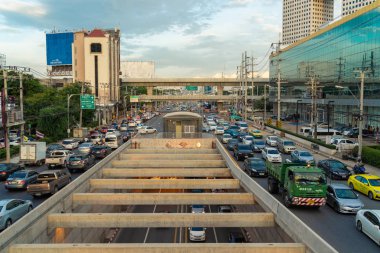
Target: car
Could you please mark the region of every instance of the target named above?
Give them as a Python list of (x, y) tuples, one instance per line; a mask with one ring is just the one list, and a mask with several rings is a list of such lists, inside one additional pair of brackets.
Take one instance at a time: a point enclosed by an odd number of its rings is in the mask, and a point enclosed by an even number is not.
[(126, 142), (131, 138), (131, 134), (129, 132), (125, 132), (121, 134), (121, 138), (124, 144)]
[(205, 213), (205, 209), (203, 205), (192, 205), (191, 208), (191, 213)]
[(359, 145), (359, 144), (348, 139), (342, 138), (334, 138), (334, 139), (331, 144), (336, 146), (336, 149), (339, 150), (340, 146), (343, 149), (353, 149), (354, 147)]
[(66, 165), (67, 168), (71, 173), (75, 171), (80, 170), (84, 171), (88, 169), (95, 163), (95, 159), (93, 155), (89, 154), (76, 154), (78, 155), (74, 155), (70, 156)]
[(112, 152), (112, 148), (108, 146), (102, 145), (100, 146), (93, 146), (91, 149), (91, 153), (95, 158), (102, 159), (104, 158)]
[(280, 152), (287, 154), (291, 153), (291, 152), (296, 150), (296, 147), (294, 142), (289, 140), (283, 139), (277, 139), (277, 147)]
[(269, 162), (275, 162), (282, 163), (282, 159), (281, 155), (276, 148), (266, 147), (261, 151), (263, 159)]
[(210, 128), (207, 124), (203, 124), (202, 128), (202, 132), (206, 132), (206, 133), (210, 132)]
[(252, 145), (253, 141), (254, 141), (254, 137), (250, 136), (251, 135), (247, 135), (243, 137), (242, 141), (243, 143), (248, 145)]
[(213, 120), (212, 122), (208, 122), (210, 123), (208, 124), (210, 128), (211, 131), (215, 131), (217, 127), (217, 125)]
[(268, 136), (266, 139), (266, 144), (268, 144), (270, 146), (275, 147), (277, 146), (277, 142), (278, 138), (277, 136)]
[(380, 246), (380, 210), (363, 209), (359, 211), (358, 211), (356, 215), (355, 220), (356, 227), (359, 232), (363, 232), (365, 234), (378, 244)]
[(188, 228), (189, 232), (189, 240), (192, 241), (206, 241), (206, 228), (200, 227), (190, 227)]
[(239, 126), (235, 125), (230, 125), (230, 128), (229, 126), (228, 130), (232, 130), (239, 131)]
[(230, 126), (228, 122), (223, 122), (222, 125), (224, 129), (224, 130), (228, 130)]
[(222, 134), (224, 134), (224, 128), (221, 126), (217, 126), (214, 133), (217, 135)]
[(105, 126), (101, 128), (100, 132), (103, 134), (107, 133), (108, 127), (105, 127)]
[(358, 175), (352, 175), (348, 178), (347, 183), (350, 187), (352, 189), (360, 192), (367, 196), (370, 199), (376, 200), (380, 200), (380, 177), (375, 175), (367, 174), (362, 174)]
[(72, 150), (78, 147), (79, 143), (77, 140), (71, 139), (66, 139), (62, 141), (62, 144), (66, 150)]
[(154, 128), (149, 126), (145, 126), (137, 131), (139, 132), (137, 133), (143, 134), (147, 134), (156, 133), (157, 131), (158, 130)]
[(226, 144), (226, 142), (227, 144), (229, 140), (233, 138), (232, 137), (230, 134), (223, 134), (222, 139), (222, 143)]
[(122, 131), (127, 131), (128, 127), (128, 125), (123, 123), (120, 125), (120, 126), (119, 130)]
[(346, 180), (347, 179), (351, 176), (351, 172), (350, 172), (345, 164), (335, 159), (326, 159), (324, 160), (320, 160), (317, 165), (317, 166), (323, 170), (326, 176), (332, 179), (342, 179)]
[(248, 135), (246, 132), (239, 132), (236, 138), (241, 142), (242, 142), (244, 137)]
[(53, 143), (53, 144), (48, 145), (46, 149), (46, 156), (49, 156), (52, 151), (59, 150), (65, 150), (65, 147), (62, 145), (57, 143)]
[(93, 133), (92, 135), (91, 133), (90, 139), (93, 144), (100, 144), (102, 141), (102, 135), (98, 133)]
[(254, 137), (252, 138), (259, 139), (263, 138), (263, 136), (260, 130), (254, 129), (253, 129), (249, 131), (249, 134), (252, 136)]
[(266, 146), (264, 141), (263, 140), (259, 140), (255, 139), (255, 141), (254, 139), (251, 145), (253, 151), (256, 152), (262, 152), (260, 151), (266, 147), (264, 146)]
[(358, 196), (351, 188), (346, 185), (334, 183), (327, 186), (327, 196), (326, 203), (333, 208), (336, 212), (341, 213), (356, 213), (365, 206)]
[(239, 127), (239, 131), (243, 132), (242, 131), (246, 132), (248, 129), (248, 124), (245, 122), (241, 121), (237, 121), (236, 123), (235, 121), (235, 125)]
[(133, 128), (128, 128), (126, 132), (127, 133), (131, 134), (130, 135), (130, 137), (132, 137), (137, 133), (135, 129)]
[(15, 172), (23, 169), (24, 168), (20, 165), (15, 163), (0, 163), (0, 180), (6, 180), (11, 174)]
[(137, 123), (136, 128), (137, 130), (142, 128), (146, 125), (142, 123), (138, 124)]
[(267, 172), (266, 165), (262, 159), (258, 158), (246, 158), (243, 164), (244, 171), (245, 170), (249, 176), (257, 176), (264, 177), (268, 176)]
[(291, 162), (305, 164), (315, 164), (315, 160), (313, 155), (308, 151), (304, 150), (296, 150), (292, 152), (291, 153), (290, 158)]
[(2, 199), (4, 200), (0, 200), (0, 230), (4, 230), (10, 226), (15, 222), (21, 218), (26, 214), (30, 212), (33, 208), (33, 204), (30, 200), (12, 199)]
[(236, 145), (240, 142), (236, 139), (230, 139), (229, 141), (228, 139), (227, 145), (227, 149), (232, 151), (234, 149), (235, 145)]
[(228, 238), (229, 243), (245, 243), (246, 241), (246, 240), (242, 232), (230, 232)]
[(87, 142), (80, 144), (78, 147), (78, 152), (84, 154), (90, 154), (91, 152), (91, 148), (95, 146), (94, 145), (92, 142)]
[(120, 132), (118, 130), (114, 129), (108, 129), (105, 135), (106, 138), (108, 135), (116, 135), (118, 138), (120, 136)]
[(166, 111), (167, 109), (168, 111), (172, 109), (170, 107), (166, 107)]
[(229, 213), (233, 212), (232, 209), (232, 207), (228, 205), (221, 205), (223, 206), (218, 206), (218, 213)]
[(253, 157), (253, 153), (250, 145), (239, 143), (235, 145), (233, 150), (234, 154), (234, 157), (238, 160), (242, 160), (248, 157)]
[(37, 180), (38, 172), (31, 170), (20, 170), (11, 174), (5, 182), (4, 185), (5, 189), (9, 190), (18, 189), (22, 189), (26, 190), (29, 183), (33, 183)]

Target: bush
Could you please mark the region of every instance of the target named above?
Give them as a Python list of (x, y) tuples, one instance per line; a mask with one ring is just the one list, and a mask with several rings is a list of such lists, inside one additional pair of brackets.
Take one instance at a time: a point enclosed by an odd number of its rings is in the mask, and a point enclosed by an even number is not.
[[(14, 155), (18, 154), (20, 150), (20, 147), (18, 146), (11, 146), (10, 149), (11, 158)], [(0, 150), (0, 159), (5, 159), (6, 157), (6, 150), (7, 149), (3, 148), (1, 149)]]
[(311, 138), (295, 133), (288, 130), (284, 129), (274, 126), (266, 124), (265, 125), (267, 126), (283, 132), (297, 137), (311, 142), (327, 148), (335, 150), (337, 148), (333, 145), (324, 143), (323, 141), (316, 139)]
[(380, 158), (379, 160), (380, 154), (380, 146), (364, 146), (362, 150), (362, 161), (367, 164), (380, 168)]

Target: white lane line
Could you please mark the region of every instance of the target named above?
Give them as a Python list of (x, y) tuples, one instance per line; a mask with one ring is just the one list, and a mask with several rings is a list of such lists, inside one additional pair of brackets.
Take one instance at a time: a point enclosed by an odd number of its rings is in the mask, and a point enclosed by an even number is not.
[[(214, 226), (213, 228), (215, 240), (216, 243), (218, 243), (218, 240), (216, 230)], [(210, 214), (212, 211), (211, 212), (211, 207), (212, 206), (208, 205)]]
[[(150, 231), (150, 227), (148, 228), (147, 229), (146, 234), (144, 239), (144, 243), (143, 241), (144, 245), (146, 242)], [(158, 205), (155, 205), (153, 211), (153, 213), (155, 213), (157, 206)], [(160, 194), (161, 190), (161, 188), (159, 191)]]

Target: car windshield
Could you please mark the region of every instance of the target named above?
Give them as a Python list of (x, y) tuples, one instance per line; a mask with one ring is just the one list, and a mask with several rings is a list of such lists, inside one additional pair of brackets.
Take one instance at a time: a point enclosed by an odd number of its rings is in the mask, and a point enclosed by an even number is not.
[(223, 137), (226, 138), (231, 138), (231, 135), (229, 134), (224, 134)]
[(299, 151), (299, 156), (313, 156), (307, 151), (301, 151), (300, 153)]
[(0, 213), (2, 210), (3, 206), (0, 206)]
[(247, 127), (249, 126), (245, 123), (241, 123), (240, 126), (241, 127)]
[(27, 173), (28, 172), (15, 172), (9, 177), (14, 178), (25, 178), (25, 177)]
[(323, 175), (320, 173), (314, 172), (310, 172), (298, 173), (296, 172), (294, 177), (296, 182), (308, 184), (323, 184), (325, 183), (325, 179)]
[(264, 141), (255, 141), (254, 144), (257, 145), (265, 145)]
[(345, 199), (356, 199), (359, 197), (350, 189), (335, 189), (336, 195), (338, 198)]
[(251, 150), (250, 146), (248, 145), (239, 145), (238, 148), (240, 150)]
[(92, 137), (91, 135), (91, 139), (96, 139), (100, 137), (97, 135), (93, 135)]
[(245, 139), (248, 140), (253, 140), (253, 137), (251, 136), (246, 136)]
[(70, 140), (71, 141), (67, 140), (62, 142), (62, 143), (66, 145), (67, 144), (72, 144), (74, 142)]
[(233, 144), (238, 143), (238, 140), (236, 139), (232, 139), (228, 141), (228, 144)]
[(85, 147), (86, 148), (91, 146), (93, 144), (89, 143), (83, 143), (85, 144), (81, 144), (80, 147), (81, 148)]
[(205, 230), (201, 227), (192, 227), (191, 230), (194, 231), (202, 231)]
[(225, 128), (221, 127), (217, 127), (218, 130), (223, 130)]
[(268, 154), (279, 154), (279, 152), (277, 150), (273, 149), (268, 149)]
[(284, 145), (287, 146), (295, 146), (294, 142), (290, 141), (284, 141)]
[(255, 167), (265, 167), (265, 164), (263, 160), (259, 159), (253, 159), (249, 161), (250, 164)]
[(341, 170), (345, 168), (345, 165), (342, 163), (338, 161), (330, 161), (330, 166), (332, 170)]
[(239, 127), (237, 126), (230, 126), (230, 129), (239, 129)]
[(68, 159), (71, 161), (78, 161), (82, 160), (80, 156), (73, 156)]
[(106, 149), (106, 147), (102, 146), (96, 146), (91, 149), (95, 150), (99, 150)]
[(114, 137), (108, 137), (104, 140), (107, 142), (115, 141), (118, 139)]
[(368, 180), (371, 186), (380, 186), (380, 179), (370, 179)]

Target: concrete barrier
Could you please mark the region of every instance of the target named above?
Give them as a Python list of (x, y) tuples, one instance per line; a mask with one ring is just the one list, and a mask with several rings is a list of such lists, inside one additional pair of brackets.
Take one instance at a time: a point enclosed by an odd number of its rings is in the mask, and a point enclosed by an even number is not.
[(208, 177), (223, 177), (227, 178), (232, 176), (228, 168), (169, 168), (171, 169), (163, 168), (156, 168), (150, 169), (142, 168), (136, 169), (132, 168), (128, 169), (124, 168), (104, 168), (103, 171), (103, 178), (125, 178), (148, 177)]
[(137, 150), (138, 149), (151, 149), (152, 147), (166, 149), (193, 149), (197, 150), (208, 149), (213, 149), (213, 144), (214, 138), (188, 139), (182, 139), (156, 138), (158, 139), (152, 138), (137, 138), (132, 138), (132, 150), (135, 146)]
[(287, 208), (266, 190), (257, 183), (244, 172), (240, 168), (236, 162), (220, 142), (217, 139), (217, 148), (224, 158), (234, 178), (239, 179), (242, 185), (246, 190), (248, 192), (254, 193), (255, 199), (265, 210), (274, 214), (276, 223), (286, 231), (289, 235), (292, 238), (297, 242), (304, 243), (307, 247), (308, 252), (319, 253), (337, 253), (337, 251), (323, 239)]
[(121, 154), (120, 157), (121, 160), (156, 160), (154, 161), (161, 160), (222, 160), (222, 158), (220, 154), (188, 154), (184, 153), (170, 154), (151, 154), (148, 153), (144, 154)]
[(145, 148), (147, 149), (128, 149), (122, 153), (127, 154), (218, 154), (217, 150), (215, 149), (208, 149), (204, 148), (200, 149), (161, 149), (151, 149)]
[(222, 160), (189, 160), (184, 163), (183, 160), (160, 160), (159, 162), (155, 160), (116, 160), (111, 163), (114, 168), (121, 168), (119, 167), (128, 168), (148, 168), (146, 167), (153, 168), (174, 168), (178, 167), (195, 168), (199, 167), (202, 168), (222, 168), (226, 166), (225, 162)]

